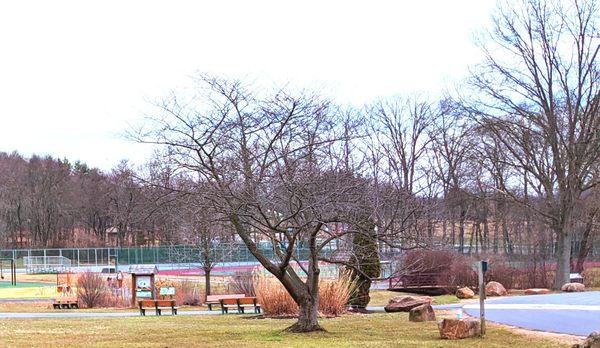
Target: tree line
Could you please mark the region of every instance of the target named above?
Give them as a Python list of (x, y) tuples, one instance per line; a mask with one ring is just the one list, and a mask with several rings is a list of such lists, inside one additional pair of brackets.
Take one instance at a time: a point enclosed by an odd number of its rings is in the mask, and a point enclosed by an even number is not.
[(177, 215), (172, 213), (176, 209), (166, 194), (153, 186), (145, 185), (138, 177), (138, 172), (126, 162), (120, 163), (108, 173), (79, 162), (71, 163), (67, 160), (49, 157), (34, 156), (27, 158), (17, 153), (0, 153), (0, 245), (5, 248), (78, 247), (89, 247), (176, 244), (184, 243), (183, 236), (178, 230), (183, 213), (179, 209)]

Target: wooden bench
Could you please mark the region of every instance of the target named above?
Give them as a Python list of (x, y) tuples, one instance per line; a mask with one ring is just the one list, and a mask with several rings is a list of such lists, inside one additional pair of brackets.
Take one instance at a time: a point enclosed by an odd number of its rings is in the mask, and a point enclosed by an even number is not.
[(253, 308), (255, 314), (261, 313), (261, 309), (259, 303), (258, 305), (256, 297), (244, 297), (246, 298), (242, 298), (238, 299), (238, 305), (242, 312), (243, 314), (244, 312), (244, 308)]
[(162, 310), (166, 309), (170, 309), (172, 315), (177, 315), (178, 308), (175, 300), (157, 300), (150, 299), (146, 300), (141, 300), (138, 302), (140, 311), (140, 315), (145, 316), (147, 309), (154, 309), (157, 316), (162, 315)]
[(208, 307), (208, 309), (212, 311), (212, 306), (216, 304), (217, 305), (221, 305), (220, 300), (223, 299), (234, 299), (243, 298), (247, 296), (244, 294), (230, 294), (228, 295), (208, 295), (206, 299), (206, 303)]
[(236, 309), (240, 313), (245, 314), (245, 308), (253, 308), (255, 313), (260, 313), (261, 311), (260, 306), (257, 302), (256, 297), (243, 297), (245, 298), (240, 298), (232, 299), (234, 298), (221, 299), (220, 302), (222, 314), (229, 313), (229, 309)]
[(56, 309), (78, 309), (78, 298), (76, 297), (59, 297), (54, 300), (53, 304), (53, 308)]

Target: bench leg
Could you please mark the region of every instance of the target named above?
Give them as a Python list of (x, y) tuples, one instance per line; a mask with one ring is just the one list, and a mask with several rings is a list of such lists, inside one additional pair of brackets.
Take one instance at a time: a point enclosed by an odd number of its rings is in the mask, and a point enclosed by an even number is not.
[(173, 315), (177, 315), (177, 309), (176, 308), (172, 308), (172, 311)]
[(158, 309), (157, 307), (156, 311), (156, 315), (161, 316), (162, 314), (161, 313), (161, 309)]
[(212, 304), (208, 303), (210, 304), (206, 304), (208, 305), (208, 310), (211, 311), (212, 311)]
[(140, 314), (141, 316), (145, 316), (145, 310), (141, 308), (140, 309)]

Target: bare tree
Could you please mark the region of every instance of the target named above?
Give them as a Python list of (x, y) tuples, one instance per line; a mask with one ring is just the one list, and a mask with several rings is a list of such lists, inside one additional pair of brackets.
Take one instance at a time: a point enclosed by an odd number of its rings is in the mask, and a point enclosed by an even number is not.
[[(465, 244), (465, 236), (466, 224), (471, 208), (470, 200), (471, 196), (467, 190), (468, 181), (473, 178), (469, 161), (472, 148), (472, 136), (471, 127), (457, 111), (455, 105), (443, 105), (434, 127), (430, 130), (431, 144), (431, 150), (429, 154), (430, 167), (442, 189), (447, 215), (443, 218), (450, 223), (451, 235), (450, 240), (454, 248), (458, 242), (459, 251), (463, 251)], [(447, 235), (446, 227), (444, 221), (443, 236)], [(455, 226), (458, 220), (458, 234)]]
[[(340, 138), (336, 133), (334, 117), (328, 102), (305, 92), (293, 94), (280, 90), (269, 96), (256, 95), (240, 82), (205, 76), (199, 79), (201, 96), (196, 105), (181, 103), (176, 95), (160, 104), (162, 114), (152, 120), (150, 132), (138, 135), (138, 140), (166, 146), (168, 159), (180, 169), (194, 173), (204, 185), (209, 186), (214, 195), (210, 197), (215, 212), (228, 219), (235, 231), (256, 259), (271, 273), (278, 278), (300, 308), (299, 321), (288, 330), (300, 332), (321, 330), (317, 320), (319, 273), (319, 254), (337, 236), (327, 226), (340, 221), (338, 207), (344, 205), (339, 200), (348, 199), (353, 182), (348, 183), (327, 154)], [(298, 262), (295, 251), (298, 246), (305, 246), (309, 249), (308, 263)], [(276, 258), (268, 257), (258, 245), (267, 242)], [(291, 266), (292, 261), (296, 263), (299, 273)]]
[[(546, 219), (555, 233), (557, 241), (557, 274), (554, 287), (558, 288), (569, 279), (572, 235), (575, 223), (574, 210), (583, 193), (598, 184), (597, 178), (589, 174), (597, 165), (600, 154), (599, 147), (600, 105), (599, 82), (600, 74), (597, 57), (600, 48), (598, 32), (598, 9), (596, 1), (572, 1), (568, 5), (558, 1), (527, 0), (516, 4), (501, 6), (494, 19), (494, 28), (482, 45), (486, 58), (485, 63), (471, 76), (471, 83), (478, 91), (480, 98), (469, 109), (477, 116), (477, 120), (507, 151), (504, 161), (516, 170), (527, 174), (527, 179), (537, 195), (545, 200), (545, 207), (535, 210)], [(511, 191), (507, 188), (503, 191), (509, 195)], [(512, 196), (520, 201), (524, 199)]]
[(422, 159), (425, 155), (431, 140), (428, 133), (435, 120), (436, 113), (435, 108), (421, 97), (414, 96), (409, 98), (396, 97), (377, 101), (367, 107), (367, 113), (371, 119), (373, 127), (379, 141), (379, 145), (388, 161), (387, 167), (391, 175), (402, 189), (411, 194), (415, 194), (415, 185), (419, 184), (421, 178), (419, 174)]

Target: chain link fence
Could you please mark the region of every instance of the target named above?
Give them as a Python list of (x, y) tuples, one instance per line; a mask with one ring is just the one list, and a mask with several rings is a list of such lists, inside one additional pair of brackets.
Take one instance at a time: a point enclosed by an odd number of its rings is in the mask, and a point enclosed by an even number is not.
[[(162, 265), (197, 264), (202, 262), (203, 254), (200, 248), (191, 246), (178, 245), (174, 246), (144, 247), (100, 248), (57, 248), (35, 249), (0, 249), (0, 258), (11, 258), (15, 260), (17, 268), (22, 269), (26, 267), (27, 260), (49, 260), (54, 257), (69, 259), (71, 267), (78, 267), (149, 264)], [(215, 264), (225, 264), (230, 265), (256, 263), (256, 259), (248, 250), (244, 244), (231, 243), (233, 244), (219, 244), (211, 247), (209, 258)], [(298, 247), (294, 253), (297, 260), (306, 260), (309, 253), (308, 248)], [(273, 249), (265, 245), (258, 245), (261, 252), (269, 258), (276, 259)], [(336, 251), (333, 247), (324, 250), (324, 255), (331, 255)]]

